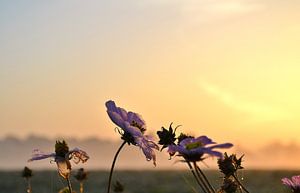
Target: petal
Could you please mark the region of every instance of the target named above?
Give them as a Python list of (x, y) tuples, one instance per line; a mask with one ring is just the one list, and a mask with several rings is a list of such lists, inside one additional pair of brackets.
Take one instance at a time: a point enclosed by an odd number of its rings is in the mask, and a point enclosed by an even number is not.
[(112, 111), (107, 111), (108, 115), (112, 121), (114, 123), (121, 128), (124, 129), (125, 126), (124, 121), (121, 116), (117, 113)]
[[(158, 147), (154, 142), (150, 141), (148, 141), (144, 136), (142, 137), (136, 137), (135, 140), (138, 145), (142, 150), (147, 160), (148, 161), (153, 160), (153, 163), (156, 167), (156, 157), (155, 153), (153, 149), (153, 147), (158, 148)], [(154, 146), (155, 145), (157, 146)]]
[(54, 153), (44, 153), (37, 149), (36, 148), (33, 152), (33, 153), (32, 157), (28, 160), (28, 162), (33, 161), (40, 160), (52, 157), (54, 158), (56, 154)]
[(183, 147), (184, 146), (178, 145), (169, 145), (168, 148), (168, 153), (173, 154), (175, 154), (177, 152), (180, 154), (187, 155), (191, 153), (192, 152), (188, 150)]
[(124, 131), (129, 133), (134, 137), (143, 137), (143, 136), (142, 132), (138, 128), (131, 125), (129, 124), (131, 123), (125, 122), (124, 121), (125, 126), (124, 129), (123, 127)]
[(145, 129), (146, 129), (146, 124), (141, 115), (137, 114), (138, 113), (128, 112), (128, 122), (131, 123), (134, 121), (135, 122), (139, 125)]
[(192, 143), (196, 142), (195, 139), (196, 138), (194, 138), (188, 137), (190, 138), (186, 138), (182, 140), (179, 144), (179, 145), (184, 147), (189, 144)]
[(204, 145), (203, 146), (210, 144), (214, 144), (216, 143), (211, 140), (213, 139), (211, 139), (206, 136), (201, 136), (197, 138), (196, 137), (195, 142), (198, 141), (196, 142), (200, 142)]
[(110, 100), (105, 103), (105, 104), (107, 108), (108, 112), (109, 111), (117, 112), (118, 111), (114, 101)]
[(208, 154), (212, 156), (215, 156), (221, 158), (223, 157), (223, 153), (216, 151), (213, 150), (209, 148), (202, 148), (202, 151), (201, 149), (202, 153)]
[(128, 114), (126, 110), (122, 108), (118, 107), (117, 109), (118, 109), (117, 113), (121, 116), (124, 121), (128, 121)]
[(169, 145), (168, 148), (167, 152), (171, 154), (176, 154), (174, 153), (178, 152), (178, 146), (176, 145)]
[(298, 185), (300, 185), (300, 175), (296, 175), (298, 176), (294, 176), (291, 178), (294, 183)]
[(84, 151), (79, 149), (80, 148), (74, 148), (73, 150), (69, 151), (70, 152), (66, 155), (70, 158), (73, 159), (76, 164), (78, 164), (80, 162), (84, 163), (85, 162), (89, 159), (89, 158), (88, 154)]
[(294, 183), (289, 179), (288, 178), (284, 178), (280, 180), (282, 181), (282, 183), (287, 186), (292, 187), (294, 187)]
[(234, 145), (230, 143), (222, 143), (224, 144), (219, 144), (208, 147), (211, 149), (216, 148), (230, 148)]

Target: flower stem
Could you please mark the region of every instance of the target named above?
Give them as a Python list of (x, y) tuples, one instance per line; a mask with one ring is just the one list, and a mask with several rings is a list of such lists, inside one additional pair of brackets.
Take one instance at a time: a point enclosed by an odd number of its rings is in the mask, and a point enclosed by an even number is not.
[(72, 193), (72, 188), (71, 184), (70, 179), (68, 176), (66, 179), (67, 180), (69, 192)]
[(29, 178), (25, 179), (27, 180), (27, 193), (31, 193), (32, 192), (31, 187), (31, 183)]
[(108, 185), (107, 192), (108, 193), (110, 193), (110, 189), (111, 185), (112, 176), (115, 164), (116, 161), (119, 154), (121, 150), (124, 146), (126, 143), (126, 141), (124, 141), (119, 148), (116, 153), (113, 160), (110, 172)]
[(83, 193), (83, 189), (84, 191), (83, 186), (83, 182), (80, 182), (80, 193)]
[(187, 161), (187, 163), (189, 167), (189, 168), (196, 180), (198, 184), (204, 193), (210, 193), (208, 189), (207, 190), (207, 186), (206, 188), (205, 185), (203, 181), (203, 179), (199, 179), (196, 174), (193, 168), (192, 169), (192, 164), (191, 166), (190, 162)]
[(238, 183), (245, 192), (250, 193), (239, 180), (235, 174), (233, 176), (236, 181), (237, 183), (238, 181)]
[(198, 174), (198, 176), (200, 172), (201, 177), (199, 175), (199, 178), (201, 178), (202, 177), (208, 186), (211, 192), (215, 193), (215, 191), (213, 187), (210, 183), (206, 176), (197, 164), (198, 163), (194, 162), (194, 166)]

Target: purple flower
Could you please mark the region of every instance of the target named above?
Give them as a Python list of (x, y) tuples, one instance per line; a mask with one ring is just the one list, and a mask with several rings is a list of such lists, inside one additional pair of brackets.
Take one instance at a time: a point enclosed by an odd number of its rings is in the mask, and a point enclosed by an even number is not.
[(37, 149), (34, 150), (33, 153), (32, 157), (28, 160), (28, 162), (45, 159), (47, 158), (51, 158), (56, 162), (58, 169), (59, 174), (66, 179), (70, 177), (69, 176), (71, 171), (71, 164), (69, 160), (73, 160), (77, 165), (80, 162), (85, 163), (89, 158), (88, 154), (84, 151), (79, 149), (80, 148), (75, 148), (69, 151), (69, 149), (67, 145), (64, 140), (63, 142), (57, 141), (55, 146), (56, 152), (54, 153), (44, 153)]
[(128, 112), (122, 108), (116, 106), (115, 102), (110, 100), (106, 102), (107, 111), (108, 115), (112, 121), (114, 123), (123, 130), (118, 132), (123, 136), (121, 138), (127, 142), (129, 144), (131, 144), (139, 146), (142, 150), (145, 156), (148, 161), (153, 160), (153, 164), (156, 165), (156, 157), (155, 153), (153, 149), (159, 149), (158, 145), (154, 143), (150, 136), (143, 134), (146, 130), (146, 124), (142, 117), (138, 114), (133, 112)]
[(177, 145), (171, 145), (168, 147), (168, 151), (170, 154), (174, 154), (178, 151), (178, 156), (182, 156), (187, 161), (195, 162), (197, 161), (201, 161), (204, 159), (202, 155), (207, 154), (211, 156), (215, 156), (221, 158), (222, 158), (223, 154), (221, 152), (213, 150), (216, 148), (229, 148), (233, 146), (233, 144), (229, 143), (217, 144), (211, 140), (211, 139), (206, 136), (201, 136), (197, 138), (191, 137), (189, 137), (184, 139)]
[(291, 180), (287, 178), (283, 178), (282, 181), (283, 184), (289, 187), (294, 191), (292, 192), (299, 193), (300, 193), (300, 175), (296, 175), (298, 176), (293, 176), (291, 179)]

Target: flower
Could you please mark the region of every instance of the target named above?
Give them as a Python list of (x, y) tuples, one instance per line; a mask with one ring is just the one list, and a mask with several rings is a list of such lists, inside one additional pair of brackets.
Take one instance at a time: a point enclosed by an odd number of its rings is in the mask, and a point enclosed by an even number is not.
[(235, 154), (228, 156), (226, 152), (225, 153), (223, 158), (218, 159), (218, 165), (221, 172), (226, 176), (231, 176), (235, 174), (239, 169), (243, 169), (243, 167), (241, 166), (243, 155), (239, 158), (237, 158)]
[(67, 144), (63, 139), (62, 143), (61, 141), (56, 141), (55, 148), (55, 153), (44, 153), (37, 149), (34, 150), (33, 153), (32, 157), (28, 160), (28, 162), (33, 161), (40, 160), (48, 158), (53, 158), (57, 165), (59, 174), (66, 179), (70, 177), (69, 176), (71, 171), (71, 164), (69, 160), (71, 160), (71, 159), (77, 164), (80, 162), (85, 163), (89, 158), (88, 154), (84, 151), (79, 149), (80, 148), (75, 148), (71, 150), (70, 151)]
[(74, 175), (75, 179), (79, 181), (80, 182), (81, 182), (87, 179), (87, 172), (83, 169), (85, 168), (82, 168), (78, 169), (77, 173)]
[(27, 179), (31, 178), (33, 176), (32, 171), (32, 170), (27, 167), (24, 167), (24, 168), (22, 172), (22, 177), (26, 178)]
[(168, 130), (163, 127), (160, 129), (162, 129), (161, 131), (157, 131), (157, 135), (158, 135), (160, 140), (159, 140), (158, 144), (162, 145), (161, 151), (165, 148), (166, 148), (170, 145), (175, 145), (176, 137), (176, 129), (180, 126), (177, 126), (173, 131), (172, 124), (173, 123), (171, 123)]
[(287, 178), (283, 178), (282, 181), (283, 184), (289, 187), (293, 190), (294, 193), (300, 193), (300, 175), (296, 175), (298, 176), (293, 176), (291, 179), (291, 180)]
[[(213, 156), (220, 157), (220, 159), (223, 155), (222, 153), (214, 150), (212, 149), (219, 148), (229, 148), (233, 146), (233, 144), (229, 143), (217, 144), (211, 140), (211, 139), (206, 136), (201, 136), (197, 138), (191, 137), (189, 137), (184, 139), (177, 145), (171, 145), (168, 147), (168, 151), (170, 154), (174, 154), (178, 151), (178, 156), (182, 156), (187, 161), (194, 162), (204, 160), (203, 155), (206, 154)], [(217, 145), (212, 145), (212, 144), (216, 144)]]
[(107, 111), (108, 115), (112, 121), (114, 123), (123, 130), (118, 132), (123, 136), (121, 138), (125, 141), (130, 145), (131, 144), (139, 146), (142, 150), (147, 160), (148, 161), (153, 160), (153, 164), (156, 165), (156, 157), (155, 153), (153, 149), (159, 149), (158, 145), (155, 144), (150, 136), (143, 134), (146, 130), (146, 124), (142, 117), (138, 114), (133, 112), (128, 112), (122, 108), (116, 106), (115, 102), (110, 100), (106, 102)]

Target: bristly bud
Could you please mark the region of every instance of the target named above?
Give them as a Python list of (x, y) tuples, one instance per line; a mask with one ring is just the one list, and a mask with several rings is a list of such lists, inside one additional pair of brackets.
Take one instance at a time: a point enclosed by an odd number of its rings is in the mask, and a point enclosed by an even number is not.
[(241, 166), (243, 155), (239, 158), (237, 158), (235, 154), (228, 156), (227, 153), (224, 153), (224, 157), (219, 159), (218, 160), (218, 165), (221, 172), (227, 177), (234, 175), (239, 169), (243, 169), (243, 167)]
[(158, 135), (160, 140), (159, 140), (158, 144), (162, 145), (161, 151), (165, 148), (169, 146), (170, 145), (175, 145), (176, 137), (176, 129), (181, 125), (177, 126), (174, 130), (172, 127), (172, 124), (174, 123), (171, 123), (168, 130), (163, 127), (160, 129), (162, 129), (161, 131), (157, 131), (157, 135)]
[(80, 183), (81, 182), (87, 179), (87, 172), (83, 169), (85, 168), (80, 168), (74, 176), (76, 180), (77, 179)]
[(64, 141), (66, 140), (61, 141), (57, 140), (59, 141), (56, 141), (55, 147), (55, 151), (56, 155), (61, 157), (65, 157), (65, 155), (69, 152), (69, 148), (66, 142)]
[(231, 193), (236, 193), (238, 189), (239, 185), (236, 182), (229, 178), (224, 178), (223, 185), (221, 187), (221, 191), (218, 192)]
[(32, 177), (33, 176), (32, 171), (32, 170), (27, 167), (24, 167), (24, 168), (22, 172), (22, 177), (27, 178), (27, 179)]
[(123, 192), (124, 191), (124, 187), (119, 181), (115, 181), (117, 182), (113, 185), (113, 188), (114, 192), (119, 193)]
[(183, 140), (187, 138), (193, 138), (195, 137), (182, 133), (181, 132), (178, 138), (178, 143), (177, 141), (178, 144)]

